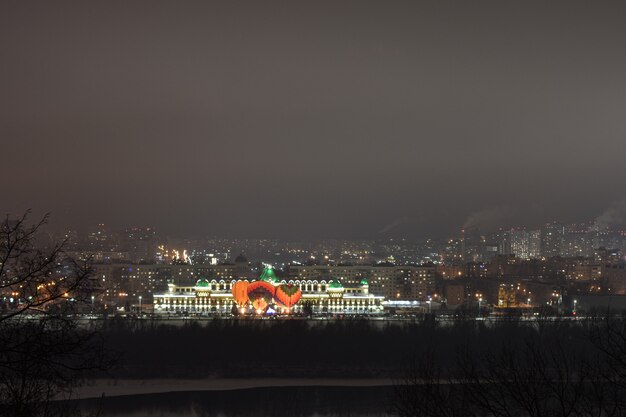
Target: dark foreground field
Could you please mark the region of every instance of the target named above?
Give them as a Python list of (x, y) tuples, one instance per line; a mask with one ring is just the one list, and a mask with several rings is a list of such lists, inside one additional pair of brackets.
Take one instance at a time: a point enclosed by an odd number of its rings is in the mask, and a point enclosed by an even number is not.
[(409, 363), (427, 354), (435, 361), (442, 364), (455, 363), (460, 352), (480, 355), (506, 344), (520, 346), (543, 333), (566, 340), (572, 351), (590, 351), (592, 347), (590, 326), (594, 326), (593, 322), (538, 322), (531, 324), (514, 321), (500, 323), (487, 327), (484, 323), (473, 321), (460, 321), (451, 326), (439, 327), (429, 321), (379, 326), (365, 320), (343, 321), (330, 321), (319, 325), (304, 321), (234, 321), (216, 320), (205, 323), (192, 322), (184, 326), (171, 326), (148, 322), (111, 321), (101, 330), (108, 350), (118, 355), (117, 366), (104, 376), (119, 378), (208, 378), (292, 377), (365, 378), (400, 377)]
[[(380, 325), (366, 320), (342, 320), (317, 323), (299, 320), (271, 321), (216, 320), (204, 323), (192, 322), (183, 326), (171, 326), (148, 322), (110, 321), (101, 331), (107, 352), (115, 352), (118, 358), (116, 367), (95, 377), (108, 377), (113, 384), (133, 383), (134, 387), (125, 391), (114, 388), (115, 395), (134, 394), (128, 396), (80, 401), (80, 406), (102, 411), (105, 416), (167, 416), (260, 415), (329, 416), (333, 415), (378, 416), (389, 414), (401, 416), (563, 416), (619, 416), (626, 411), (626, 331), (623, 321), (599, 318), (579, 321), (548, 319), (531, 322), (513, 320), (494, 323), (471, 320), (440, 327), (433, 321), (408, 322)], [(140, 385), (164, 384), (171, 388), (137, 389), (137, 379)], [(251, 387), (245, 383), (255, 379), (262, 382)], [(355, 384), (354, 380), (375, 382), (371, 384)], [(245, 381), (239, 387), (232, 381)]]

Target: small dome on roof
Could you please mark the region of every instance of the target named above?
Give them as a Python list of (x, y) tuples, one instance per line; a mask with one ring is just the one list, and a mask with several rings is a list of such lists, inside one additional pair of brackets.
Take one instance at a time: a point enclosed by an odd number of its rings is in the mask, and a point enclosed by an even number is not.
[(203, 279), (199, 279), (196, 283), (196, 287), (209, 287), (209, 282), (207, 279), (201, 278)]
[(339, 280), (331, 280), (329, 283), (329, 288), (334, 289), (342, 289), (343, 287), (343, 286)]

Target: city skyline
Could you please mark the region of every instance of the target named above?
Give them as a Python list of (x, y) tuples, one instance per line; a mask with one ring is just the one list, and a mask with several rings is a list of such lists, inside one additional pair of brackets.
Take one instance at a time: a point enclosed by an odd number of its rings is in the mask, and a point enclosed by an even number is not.
[[(294, 235), (277, 236), (272, 234), (268, 234), (264, 236), (256, 236), (243, 233), (238, 235), (228, 232), (221, 234), (208, 232), (204, 233), (194, 232), (185, 234), (180, 231), (164, 229), (155, 224), (137, 223), (113, 224), (103, 221), (95, 223), (75, 225), (70, 222), (62, 223), (55, 219), (54, 213), (50, 213), (52, 220), (49, 225), (52, 231), (59, 234), (71, 231), (86, 234), (101, 225), (111, 230), (122, 231), (130, 231), (136, 228), (142, 229), (147, 228), (171, 238), (191, 238), (195, 239), (208, 238), (257, 239), (273, 239), (285, 241), (294, 240), (312, 241), (328, 239), (354, 240), (401, 239), (412, 241), (418, 241), (426, 239), (447, 239), (462, 236), (465, 230), (472, 230), (487, 234), (503, 231), (514, 230), (533, 230), (543, 228), (551, 224), (570, 225), (578, 225), (591, 231), (620, 231), (626, 229), (626, 202), (620, 201), (605, 210), (598, 216), (592, 218), (578, 219), (569, 222), (556, 218), (537, 223), (526, 224), (512, 221), (510, 217), (505, 216), (503, 209), (489, 209), (471, 213), (466, 219), (464, 224), (458, 227), (446, 226), (430, 235), (417, 234), (402, 228), (411, 222), (409, 218), (399, 218), (374, 233), (353, 237), (337, 235), (298, 236)], [(513, 214), (513, 209), (508, 211)], [(448, 234), (443, 232), (449, 230)]]

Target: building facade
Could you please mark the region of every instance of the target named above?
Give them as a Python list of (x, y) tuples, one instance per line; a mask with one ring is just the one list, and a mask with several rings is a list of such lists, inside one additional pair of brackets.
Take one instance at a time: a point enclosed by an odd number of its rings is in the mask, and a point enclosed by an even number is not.
[(368, 280), (370, 292), (390, 300), (415, 300), (422, 301), (426, 300), (436, 292), (436, 268), (432, 266), (410, 265), (393, 265), (384, 263), (376, 265), (347, 265), (343, 266), (323, 265), (290, 265), (288, 270), (289, 280), (299, 280), (325, 282), (333, 280), (338, 280), (347, 286), (354, 286), (364, 279)]
[[(384, 297), (370, 294), (368, 281), (363, 279), (356, 285), (343, 285), (337, 280), (327, 280), (291, 279), (278, 281), (273, 285), (290, 284), (298, 286), (302, 292), (302, 296), (298, 303), (289, 310), (290, 313), (301, 313), (307, 305), (313, 314), (365, 314), (369, 315), (382, 314)], [(167, 315), (188, 314), (197, 315), (228, 314), (232, 312), (234, 306), (240, 312), (246, 314), (253, 314), (258, 313), (250, 306), (243, 306), (237, 305), (232, 292), (234, 285), (240, 280), (212, 280), (200, 279), (193, 285), (177, 285), (173, 283), (168, 284), (168, 291), (153, 295), (154, 310), (156, 314)], [(279, 313), (288, 311), (274, 304), (273, 299), (270, 305), (272, 310)]]

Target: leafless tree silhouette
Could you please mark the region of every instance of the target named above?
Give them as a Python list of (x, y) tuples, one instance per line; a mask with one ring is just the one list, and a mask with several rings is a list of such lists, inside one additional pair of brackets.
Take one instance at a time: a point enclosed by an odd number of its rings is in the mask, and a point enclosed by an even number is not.
[(506, 340), (482, 353), (467, 349), (459, 350), (454, 367), (443, 368), (435, 358), (425, 355), (418, 359), (420, 366), (408, 366), (404, 377), (396, 382), (394, 408), (395, 414), (402, 416), (445, 416), (538, 417), (552, 416), (567, 417), (609, 417), (626, 415), (625, 367), (626, 361), (626, 333), (623, 320), (604, 319), (588, 325), (587, 337), (578, 340), (573, 338), (570, 323), (555, 321), (548, 323), (537, 323), (535, 331), (523, 342)]
[(79, 324), (75, 317), (75, 312), (93, 289), (89, 264), (71, 259), (64, 252), (66, 241), (54, 244), (41, 243), (40, 231), (49, 219), (47, 215), (34, 224), (28, 224), (28, 212), (18, 219), (13, 220), (7, 216), (0, 225), (0, 360), (0, 415), (15, 416), (42, 416), (67, 415), (72, 412), (66, 400), (71, 398), (72, 389), (80, 383), (88, 371), (106, 368), (111, 362), (103, 352), (97, 332)]
[(471, 416), (468, 401), (468, 392), (465, 385), (459, 383), (458, 379), (450, 371), (439, 364), (432, 350), (428, 349), (424, 354), (407, 361), (405, 372), (394, 384), (394, 397), (392, 401), (392, 412), (402, 417), (416, 416), (431, 417), (439, 416), (444, 417), (462, 417)]

